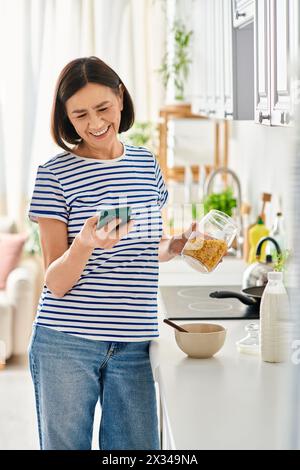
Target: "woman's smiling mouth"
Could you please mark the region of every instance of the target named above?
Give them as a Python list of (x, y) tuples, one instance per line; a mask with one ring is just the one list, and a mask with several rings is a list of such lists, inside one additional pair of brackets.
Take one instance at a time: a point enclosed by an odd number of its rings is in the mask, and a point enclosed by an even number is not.
[(105, 137), (108, 133), (111, 126), (112, 125), (108, 125), (108, 126), (100, 131), (94, 132), (89, 132), (89, 134), (93, 136), (95, 139), (100, 140)]

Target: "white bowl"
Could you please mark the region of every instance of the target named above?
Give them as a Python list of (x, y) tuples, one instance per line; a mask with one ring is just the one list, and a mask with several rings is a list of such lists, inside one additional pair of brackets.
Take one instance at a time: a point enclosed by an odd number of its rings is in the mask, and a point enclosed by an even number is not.
[(175, 337), (177, 344), (182, 351), (191, 357), (198, 358), (207, 358), (211, 357), (221, 349), (225, 341), (226, 335), (226, 330), (222, 325), (206, 323), (191, 323), (180, 325), (189, 332), (188, 333), (175, 330)]

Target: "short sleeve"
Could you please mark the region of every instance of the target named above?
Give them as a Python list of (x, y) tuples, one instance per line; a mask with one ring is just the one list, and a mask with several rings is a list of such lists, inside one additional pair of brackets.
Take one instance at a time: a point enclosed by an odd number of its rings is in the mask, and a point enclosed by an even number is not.
[(38, 168), (33, 192), (29, 208), (28, 216), (31, 221), (37, 222), (37, 217), (46, 217), (60, 220), (68, 224), (69, 214), (67, 205), (62, 187), (58, 179), (51, 170), (40, 165)]
[(156, 181), (159, 193), (159, 199), (158, 203), (161, 210), (166, 203), (167, 203), (168, 199), (168, 191), (162, 175), (161, 169), (157, 160), (155, 156), (154, 155), (155, 165), (155, 173)]

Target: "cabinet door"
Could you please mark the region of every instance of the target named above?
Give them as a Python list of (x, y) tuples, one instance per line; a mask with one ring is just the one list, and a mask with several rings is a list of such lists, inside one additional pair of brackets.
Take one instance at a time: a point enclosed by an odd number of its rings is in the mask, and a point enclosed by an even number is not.
[(232, 0), (233, 26), (236, 27), (241, 27), (247, 24), (251, 21), (253, 20), (254, 12), (254, 0)]
[(254, 34), (254, 39), (255, 61), (254, 65), (255, 69), (255, 87), (254, 91), (255, 99), (255, 122), (270, 126), (270, 44), (270, 14), (270, 4), (269, 0), (255, 0)]
[(207, 101), (208, 111), (208, 115), (214, 117), (216, 114), (216, 97), (215, 93), (216, 89), (216, 59), (215, 55), (216, 41), (215, 9), (215, 1), (211, 0), (206, 0), (206, 15), (205, 15), (207, 24), (206, 29), (206, 52), (205, 56), (206, 62), (206, 81), (207, 85), (206, 90)]
[(215, 109), (216, 111), (215, 116), (218, 118), (224, 118), (224, 113), (225, 109), (224, 105), (225, 99), (224, 101), (225, 94), (224, 87), (225, 83), (224, 76), (224, 26), (225, 28), (224, 19), (224, 11), (223, 7), (224, 1), (222, 0), (214, 0), (215, 11), (214, 12), (215, 18), (214, 22), (215, 36), (215, 50), (214, 54), (215, 70)]
[(233, 115), (233, 65), (232, 56), (233, 52), (232, 37), (232, 4), (231, 0), (223, 0), (223, 13), (224, 35), (223, 43), (224, 69), (224, 117), (227, 118), (232, 119)]
[(296, 106), (299, 106), (300, 100), (300, 65), (299, 61), (300, 47), (300, 7), (299, 0), (290, 0), (290, 9), (289, 13), (290, 21), (290, 68), (289, 68), (291, 76), (291, 95), (290, 118), (290, 122), (293, 122), (296, 110)]
[(207, 115), (208, 111), (207, 94), (207, 46), (206, 42), (207, 38), (207, 23), (206, 14), (207, 0), (198, 0), (195, 3), (193, 13), (193, 28), (194, 32), (193, 45), (193, 87), (192, 110), (193, 114)]
[(292, 29), (291, 4), (291, 0), (271, 0), (270, 7), (271, 63), (271, 125), (287, 125), (290, 121), (291, 99), (291, 71), (290, 67), (291, 53), (291, 45), (292, 39), (291, 35)]

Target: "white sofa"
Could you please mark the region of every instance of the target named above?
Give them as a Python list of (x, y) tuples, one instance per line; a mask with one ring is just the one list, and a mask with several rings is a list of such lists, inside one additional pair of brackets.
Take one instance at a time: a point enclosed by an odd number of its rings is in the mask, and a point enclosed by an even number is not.
[[(27, 257), (23, 254), (18, 266), (9, 273), (5, 289), (0, 290), (0, 360), (2, 363), (12, 355), (19, 355), (26, 354), (30, 337), (32, 324), (35, 315), (43, 281), (42, 264), (39, 258)], [(0, 232), (5, 233), (16, 233), (16, 228), (14, 222), (7, 217), (0, 216)]]

